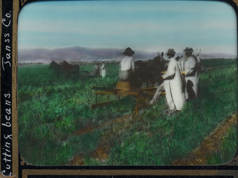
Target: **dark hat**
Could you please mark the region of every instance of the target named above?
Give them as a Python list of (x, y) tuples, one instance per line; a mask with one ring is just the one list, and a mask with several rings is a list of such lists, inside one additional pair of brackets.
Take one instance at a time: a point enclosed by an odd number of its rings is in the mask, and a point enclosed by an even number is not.
[(169, 48), (171, 49), (168, 49), (167, 54), (169, 56), (174, 56), (176, 53), (174, 49), (173, 48)]
[(189, 52), (193, 53), (193, 48), (186, 47), (184, 50), (185, 52)]
[(123, 53), (123, 55), (128, 56), (132, 56), (136, 53), (129, 47), (128, 48), (127, 47)]

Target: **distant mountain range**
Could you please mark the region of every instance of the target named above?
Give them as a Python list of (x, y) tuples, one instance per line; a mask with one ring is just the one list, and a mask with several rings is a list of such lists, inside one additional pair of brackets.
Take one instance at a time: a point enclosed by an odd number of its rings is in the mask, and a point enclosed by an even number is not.
[[(69, 48), (47, 49), (31, 49), (19, 50), (18, 57), (19, 63), (48, 63), (54, 60), (55, 61), (62, 61), (64, 60), (72, 62), (91, 62), (104, 60), (105, 61), (120, 60), (124, 49), (96, 49), (80, 47), (69, 47)], [(138, 59), (147, 59), (152, 58), (157, 55), (154, 53), (149, 53), (140, 51), (135, 51), (135, 58)]]
[[(81, 47), (68, 47), (68, 48), (46, 49), (27, 49), (19, 50), (18, 57), (18, 62), (21, 63), (49, 63), (53, 61), (59, 62), (64, 60), (70, 62), (88, 62), (103, 61), (101, 60), (108, 61), (118, 61), (121, 59), (124, 49), (105, 49), (107, 48), (101, 49), (97, 49)], [(135, 59), (138, 60), (144, 60), (151, 59), (157, 55), (156, 53), (152, 53), (141, 51), (135, 51)], [(203, 54), (202, 53), (201, 58), (234, 58), (236, 57), (232, 55), (222, 54)]]

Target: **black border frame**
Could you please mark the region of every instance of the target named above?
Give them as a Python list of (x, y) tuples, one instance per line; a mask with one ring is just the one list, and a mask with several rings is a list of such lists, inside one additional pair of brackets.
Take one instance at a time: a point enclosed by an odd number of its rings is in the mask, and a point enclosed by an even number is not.
[[(4, 170), (6, 175), (12, 175), (12, 166), (8, 171), (6, 161), (3, 160), (5, 151), (3, 146), (7, 144), (6, 142), (11, 142), (10, 146), (11, 154), (9, 151), (8, 153), (11, 157), (11, 165), (13, 165), (12, 161), (12, 155), (14, 154), (12, 151), (12, 141), (9, 141), (9, 136), (7, 140), (5, 135), (11, 135), (12, 133), (12, 116), (12, 105), (11, 107), (12, 99), (12, 67), (11, 65), (13, 61), (12, 56), (13, 51), (12, 50), (13, 31), (13, 4), (14, 0), (2, 0), (2, 24), (1, 45), (1, 82), (1, 147), (2, 145), (1, 154), (1, 169), (4, 174)], [(19, 168), (19, 177), (22, 177), (22, 170), (27, 169), (36, 169), (40, 170), (44, 169), (55, 170), (61, 169), (70, 170), (78, 170), (82, 169), (91, 170), (126, 170), (124, 169), (131, 170), (139, 169), (142, 170), (161, 170), (159, 169), (168, 170), (216, 170), (238, 170), (238, 166), (236, 165), (205, 166), (33, 166), (27, 165), (21, 166), (20, 153), (18, 155), (19, 160), (18, 164)], [(211, 1), (218, 1), (227, 3), (232, 6), (236, 13), (237, 18), (236, 21), (238, 30), (238, 6), (238, 0), (236, 3), (232, 1), (226, 0), (208, 0)], [(19, 14), (21, 9), (26, 5), (32, 2), (36, 2), (40, 0), (16, 0), (19, 1), (19, 12), (16, 12)], [(2, 123), (10, 122), (11, 127), (3, 127)], [(11, 17), (6, 16), (7, 12), (11, 14)], [(8, 60), (6, 56), (10, 53), (10, 57)], [(9, 25), (4, 24), (4, 22), (10, 22)], [(101, 1), (99, 0), (87, 0), (87, 1)], [(10, 43), (6, 42), (7, 39), (9, 39)], [(238, 157), (238, 149), (236, 155)], [(238, 42), (238, 37), (236, 38), (237, 42)], [(238, 50), (238, 44), (237, 46), (237, 52)], [(238, 100), (238, 94), (237, 96), (237, 102)], [(41, 177), (47, 177), (46, 175)], [(205, 0), (199, 0), (202, 1), (207, 1)], [(46, 0), (41, 0), (43, 1), (48, 1)], [(81, 0), (82, 1), (86, 1), (86, 0)], [(4, 18), (7, 20), (3, 20)], [(10, 112), (8, 112), (10, 108)], [(184, 0), (177, 0), (182, 1)], [(238, 61), (237, 66), (238, 68)], [(193, 0), (191, 1), (197, 1)]]

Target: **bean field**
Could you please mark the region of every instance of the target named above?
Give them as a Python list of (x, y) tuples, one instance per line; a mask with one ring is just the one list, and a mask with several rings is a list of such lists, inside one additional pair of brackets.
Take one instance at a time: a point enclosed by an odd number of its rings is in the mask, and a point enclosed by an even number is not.
[[(146, 107), (136, 118), (129, 118), (127, 124), (122, 125), (119, 121), (112, 124), (107, 124), (118, 118), (131, 115), (135, 106), (135, 98), (128, 96), (123, 97), (119, 99), (115, 96), (103, 97), (98, 98), (101, 102), (110, 100), (112, 104), (92, 109), (91, 105), (95, 103), (95, 96), (93, 87), (115, 88), (118, 78), (118, 69), (119, 67), (117, 63), (106, 63), (107, 76), (103, 79), (100, 77), (87, 76), (87, 72), (93, 71), (93, 64), (84, 64), (80, 66), (80, 71), (77, 75), (66, 77), (50, 69), (49, 65), (37, 64), (18, 66), (18, 110), (19, 142), (20, 154), (22, 158), (27, 164), (48, 166), (57, 165), (70, 165), (75, 158), (81, 159), (74, 165), (87, 165), (91, 166), (98, 165), (132, 165), (149, 166), (153, 165), (157, 166), (170, 165), (176, 160), (185, 158), (193, 149), (199, 146), (203, 139), (220, 123), (225, 119), (237, 111), (237, 68), (235, 60), (209, 59), (211, 60), (202, 60), (202, 72), (200, 78), (200, 94), (198, 98), (191, 101), (187, 102), (182, 111), (169, 116), (164, 112), (167, 108), (165, 97), (161, 97), (157, 103), (151, 106)], [(224, 137), (221, 148), (209, 158), (207, 164), (221, 164), (232, 159), (236, 149), (236, 142), (237, 138), (233, 126), (228, 133)], [(103, 159), (99, 158), (96, 153), (98, 148), (102, 143), (108, 147), (104, 150), (106, 155)], [(112, 125), (117, 128), (120, 126), (123, 128), (118, 129), (112, 128)], [(82, 132), (88, 128), (93, 128), (88, 131)]]

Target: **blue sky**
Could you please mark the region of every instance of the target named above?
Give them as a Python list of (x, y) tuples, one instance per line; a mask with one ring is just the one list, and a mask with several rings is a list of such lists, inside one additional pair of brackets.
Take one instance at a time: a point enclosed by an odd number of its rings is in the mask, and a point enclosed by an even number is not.
[(26, 5), (21, 12), (19, 16), (19, 36), (18, 41), (20, 49), (44, 48), (59, 48), (75, 46), (80, 46), (94, 48), (124, 48), (128, 46), (140, 50), (156, 52), (172, 47), (179, 51), (188, 46), (196, 48), (202, 48), (203, 52), (218, 52), (232, 54), (236, 54), (236, 18), (235, 13), (231, 6), (223, 2), (207, 1), (105, 1), (69, 1), (49, 2), (37, 2)]

